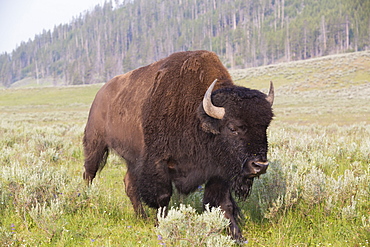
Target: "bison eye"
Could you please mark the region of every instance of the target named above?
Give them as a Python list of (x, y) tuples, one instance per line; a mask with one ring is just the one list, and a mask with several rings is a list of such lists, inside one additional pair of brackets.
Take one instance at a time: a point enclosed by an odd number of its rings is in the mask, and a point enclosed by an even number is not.
[(228, 128), (233, 135), (238, 135), (238, 133), (237, 128), (232, 125), (228, 125)]

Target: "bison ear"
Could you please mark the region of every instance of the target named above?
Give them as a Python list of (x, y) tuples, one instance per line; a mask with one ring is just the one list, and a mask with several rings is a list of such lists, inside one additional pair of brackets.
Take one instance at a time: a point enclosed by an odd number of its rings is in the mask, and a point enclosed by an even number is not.
[(216, 135), (221, 133), (220, 132), (219, 128), (220, 129), (219, 125), (220, 120), (209, 117), (205, 112), (202, 106), (202, 104), (198, 109), (198, 114), (197, 114), (200, 121), (200, 126), (203, 131), (207, 133), (211, 133)]
[(221, 133), (220, 132), (220, 131), (214, 127), (211, 123), (207, 122), (202, 122), (201, 125), (202, 130), (208, 133), (211, 133), (216, 135)]

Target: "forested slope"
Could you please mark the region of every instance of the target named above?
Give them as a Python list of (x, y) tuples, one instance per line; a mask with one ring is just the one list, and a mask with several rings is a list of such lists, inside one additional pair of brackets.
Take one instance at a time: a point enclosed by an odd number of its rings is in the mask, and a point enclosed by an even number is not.
[(298, 60), (338, 53), (366, 50), (370, 48), (370, 1), (364, 0), (202, 0), (134, 0), (122, 2), (109, 2), (77, 17), (69, 24), (55, 26), (53, 30), (46, 30), (41, 34), (36, 35), (34, 39), (23, 43), (10, 54), (5, 53), (0, 55), (0, 83), (7, 87), (27, 77), (37, 81), (47, 78), (57, 84), (86, 84), (106, 81), (113, 76), (157, 60), (177, 51), (203, 49), (215, 51), (219, 55), (226, 66), (233, 69), (265, 65), (285, 61)]

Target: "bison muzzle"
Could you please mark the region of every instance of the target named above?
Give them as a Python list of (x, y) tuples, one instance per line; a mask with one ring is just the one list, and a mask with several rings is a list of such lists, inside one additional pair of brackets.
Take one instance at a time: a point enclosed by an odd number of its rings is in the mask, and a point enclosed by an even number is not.
[(242, 237), (238, 224), (239, 210), (231, 193), (244, 200), (249, 195), (254, 178), (266, 172), (268, 165), (267, 157), (268, 145), (266, 131), (273, 117), (272, 106), (274, 98), (274, 90), (271, 82), (268, 95), (259, 91), (237, 86), (233, 82), (228, 72), (215, 53), (206, 51), (188, 51), (175, 53), (166, 58), (122, 75), (117, 76), (104, 85), (97, 94), (91, 107), (83, 139), (85, 158), (85, 167), (84, 178), (90, 183), (105, 164), (109, 149), (113, 150), (126, 160), (127, 170), (124, 180), (126, 191), (137, 214), (145, 216), (142, 203), (157, 209), (168, 206), (174, 187), (181, 193), (187, 194), (196, 190), (199, 185), (205, 184), (203, 203), (215, 207), (221, 206), (230, 222), (230, 233), (236, 240)]

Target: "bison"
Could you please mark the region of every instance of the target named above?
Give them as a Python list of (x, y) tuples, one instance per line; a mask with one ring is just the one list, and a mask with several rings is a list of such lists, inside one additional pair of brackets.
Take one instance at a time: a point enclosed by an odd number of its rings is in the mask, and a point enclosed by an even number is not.
[(127, 161), (127, 172), (124, 179), (126, 192), (137, 215), (145, 216), (142, 202), (153, 208), (165, 208), (169, 203), (174, 187), (182, 194), (187, 194), (196, 190), (200, 185), (205, 184), (203, 203), (215, 207), (220, 206), (226, 216), (230, 221), (230, 233), (235, 240), (243, 237), (238, 226), (239, 210), (232, 193), (244, 199), (250, 192), (254, 178), (266, 172), (269, 163), (267, 159), (268, 144), (266, 131), (273, 117), (272, 107), (274, 96), (274, 91), (272, 81), (268, 95), (259, 91), (237, 86), (233, 82), (228, 72), (215, 53), (207, 51), (188, 51), (175, 53), (149, 65), (115, 77), (103, 86), (98, 92), (91, 107), (83, 138), (85, 161), (83, 178), (91, 183), (97, 172), (104, 167), (110, 148)]

